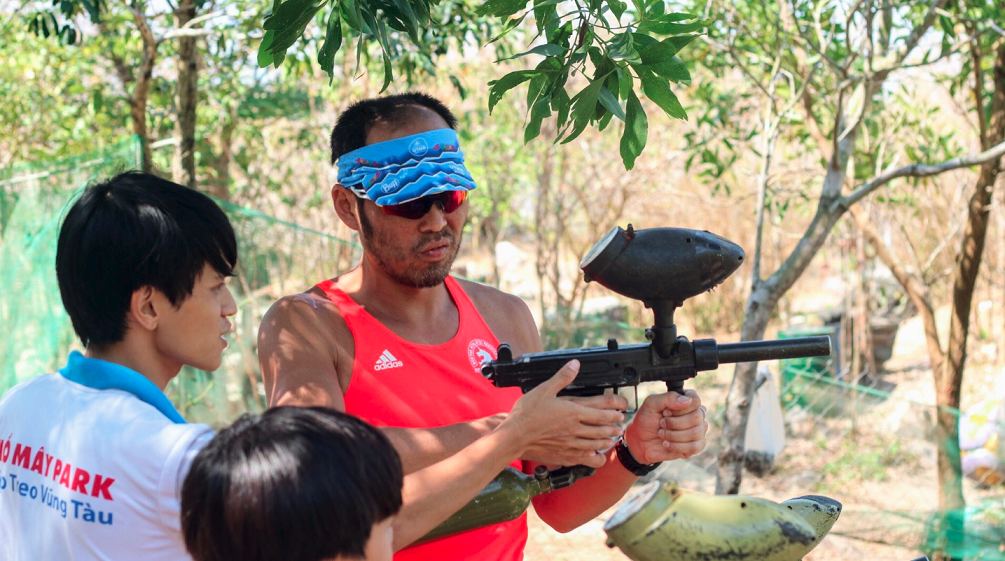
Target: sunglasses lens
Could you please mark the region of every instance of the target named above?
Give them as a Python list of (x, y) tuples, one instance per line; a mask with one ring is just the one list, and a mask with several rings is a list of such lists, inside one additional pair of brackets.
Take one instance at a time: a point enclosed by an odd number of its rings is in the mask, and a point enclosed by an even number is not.
[(421, 218), (427, 214), (434, 204), (439, 203), (443, 209), (445, 213), (453, 213), (466, 201), (467, 191), (448, 191), (441, 193), (421, 198), (401, 204), (381, 206), (382, 211), (387, 214), (413, 220)]
[(441, 194), (445, 197), (442, 200), (443, 209), (447, 213), (451, 213), (455, 211), (466, 201), (467, 191), (449, 191)]

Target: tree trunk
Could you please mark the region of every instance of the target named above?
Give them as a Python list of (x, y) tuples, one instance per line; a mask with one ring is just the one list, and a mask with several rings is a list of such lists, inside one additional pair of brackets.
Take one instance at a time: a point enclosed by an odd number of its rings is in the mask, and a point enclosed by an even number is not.
[(230, 167), (232, 159), (232, 142), (233, 132), (236, 126), (235, 119), (237, 117), (233, 116), (222, 124), (219, 134), (219, 152), (217, 156), (214, 160), (214, 165), (216, 178), (210, 189), (210, 194), (218, 199), (226, 201), (230, 201), (230, 184), (231, 180)]
[[(130, 7), (130, 11), (143, 43), (143, 47), (139, 71), (135, 76), (122, 58), (109, 51), (116, 71), (126, 93), (130, 109), (130, 116), (133, 133), (138, 136), (141, 146), (141, 171), (151, 172), (153, 168), (149, 134), (147, 124), (146, 111), (153, 68), (157, 57), (157, 42), (147, 22), (144, 12), (144, 7), (140, 2)], [(99, 27), (103, 34), (108, 34), (103, 22)], [(133, 84), (133, 91), (129, 92), (129, 84)]]
[[(178, 46), (178, 55), (176, 60), (177, 78), (175, 97), (177, 114), (174, 131), (176, 141), (172, 169), (174, 180), (179, 183), (193, 188), (197, 186), (196, 176), (195, 145), (198, 69), (198, 58), (197, 37), (182, 36), (175, 39)], [(177, 28), (181, 29), (196, 16), (195, 0), (182, 0), (174, 12)]]
[[(975, 285), (984, 250), (993, 188), (1001, 167), (1000, 159), (997, 158), (982, 165), (973, 195), (969, 203), (967, 224), (956, 265), (947, 359), (940, 370), (935, 372), (935, 379), (939, 409), (937, 430), (939, 446), (938, 457), (938, 469), (940, 493), (940, 510), (960, 509), (965, 506), (962, 489), (957, 413), (960, 403), (960, 391), (965, 363), (970, 316)], [(991, 121), (982, 148), (987, 149), (1005, 139), (1005, 44), (998, 48), (993, 72), (995, 88), (992, 104)]]
[[(746, 306), (740, 341), (763, 339), (771, 313), (781, 298), (801, 276), (824, 243), (834, 225), (844, 212), (846, 207), (832, 204), (840, 197), (841, 187), (845, 180), (847, 163), (858, 134), (857, 126), (837, 143), (837, 148), (828, 167), (821, 196), (815, 216), (800, 241), (781, 266), (765, 281), (756, 280)], [(716, 494), (737, 494), (741, 483), (747, 421), (756, 377), (756, 363), (740, 363), (736, 366), (727, 399), (725, 422), (721, 439), (722, 445), (719, 456), (716, 489)]]

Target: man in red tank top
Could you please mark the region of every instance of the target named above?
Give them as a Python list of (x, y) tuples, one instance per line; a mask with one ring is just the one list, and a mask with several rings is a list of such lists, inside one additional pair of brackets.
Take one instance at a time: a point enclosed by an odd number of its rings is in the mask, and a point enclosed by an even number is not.
[[(343, 112), (331, 135), (332, 163), (339, 163), (339, 182), (331, 190), (335, 211), (343, 222), (358, 232), (365, 253), (354, 270), (275, 303), (263, 320), (259, 338), (259, 356), (270, 405), (327, 406), (353, 413), (385, 430), (401, 457), (405, 473), (415, 472), (470, 449), (497, 428), (520, 397), (519, 389), (497, 389), (478, 373), (482, 359), (494, 358), (499, 341), (509, 342), (516, 354), (542, 351), (537, 328), (527, 305), (516, 296), (449, 276), (468, 211), (467, 191), (474, 188), (453, 130), (457, 120), (440, 101), (413, 93), (361, 101)], [(533, 502), (539, 517), (558, 531), (567, 532), (596, 517), (623, 496), (639, 476), (662, 461), (690, 457), (703, 449), (708, 425), (698, 395), (689, 389), (684, 396), (671, 392), (648, 397), (624, 432), (613, 422), (628, 405), (622, 397), (551, 398), (569, 408), (553, 421), (569, 426), (564, 437), (546, 436), (525, 444), (519, 457), (510, 458), (514, 466), (586, 464), (598, 468), (597, 473), (565, 489), (537, 497)], [(394, 559), (522, 559), (527, 533), (525, 516), (515, 520), (401, 550)], [(407, 483), (401, 516), (442, 516), (435, 493), (459, 494), (450, 482), (426, 476), (410, 502)], [(454, 473), (456, 482), (470, 478)]]

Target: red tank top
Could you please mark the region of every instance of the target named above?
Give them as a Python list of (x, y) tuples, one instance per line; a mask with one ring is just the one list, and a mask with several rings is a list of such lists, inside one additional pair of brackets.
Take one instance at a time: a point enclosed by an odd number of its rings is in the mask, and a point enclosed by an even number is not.
[[(354, 338), (355, 354), (351, 381), (344, 397), (346, 411), (375, 425), (410, 428), (428, 428), (469, 421), (509, 411), (522, 394), (518, 388), (496, 388), (479, 373), (484, 358), (495, 359), (498, 341), (456, 280), (448, 275), (444, 283), (458, 309), (459, 325), (453, 338), (440, 345), (421, 345), (404, 340), (387, 328), (328, 280), (317, 285), (338, 308)], [(395, 555), (395, 561), (442, 560), (522, 560), (527, 537), (527, 523), (525, 514), (515, 520), (471, 531), (402, 550)], [(521, 470), (521, 462), (517, 460), (510, 464)]]

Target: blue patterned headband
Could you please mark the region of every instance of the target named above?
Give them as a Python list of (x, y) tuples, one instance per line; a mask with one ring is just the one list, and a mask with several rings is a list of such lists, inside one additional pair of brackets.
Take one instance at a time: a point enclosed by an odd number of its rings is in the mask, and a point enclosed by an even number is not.
[(464, 159), (455, 130), (447, 128), (422, 133), (366, 146), (340, 156), (338, 160), (338, 182), (361, 197), (369, 199), (381, 206), (400, 204), (425, 196), (447, 191), (462, 190), (467, 191), (475, 189), (476, 185), (464, 164)]

